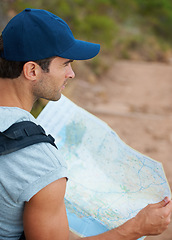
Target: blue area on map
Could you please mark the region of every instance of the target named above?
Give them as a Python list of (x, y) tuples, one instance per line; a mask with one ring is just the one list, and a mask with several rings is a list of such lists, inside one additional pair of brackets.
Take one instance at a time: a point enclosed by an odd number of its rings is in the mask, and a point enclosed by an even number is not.
[(98, 221), (90, 216), (91, 217), (83, 217), (81, 218), (76, 215), (77, 214), (71, 213), (67, 208), (67, 215), (69, 223), (69, 226), (71, 230), (80, 235), (83, 236), (87, 237), (96, 235), (100, 234), (109, 230), (108, 228)]

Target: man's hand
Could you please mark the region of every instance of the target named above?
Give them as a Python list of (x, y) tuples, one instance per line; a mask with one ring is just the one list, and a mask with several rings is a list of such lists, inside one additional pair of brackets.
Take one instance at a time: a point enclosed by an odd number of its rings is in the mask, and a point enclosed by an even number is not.
[[(24, 230), (26, 235), (26, 239), (31, 240), (63, 240), (61, 239), (68, 240), (69, 238), (69, 231), (65, 209), (64, 200), (64, 196), (66, 184), (66, 179), (59, 179), (49, 185), (43, 189), (38, 193), (25, 205), (24, 214)], [(92, 240), (135, 240), (143, 236), (150, 235), (156, 235), (161, 233), (167, 228), (170, 221), (172, 210), (172, 201), (166, 198), (164, 200), (158, 203), (154, 204), (150, 204), (139, 212), (136, 216), (119, 227), (111, 230), (99, 235), (90, 237), (82, 238), (82, 239)], [(81, 239), (81, 238), (77, 237), (71, 239)]]
[(116, 228), (99, 235), (91, 237), (85, 238), (81, 238), (84, 240), (136, 240), (141, 237), (143, 236), (152, 235), (157, 235), (161, 233), (165, 230), (166, 230), (170, 222), (170, 219), (172, 211), (172, 201), (167, 198), (164, 199), (164, 200), (158, 203), (154, 204), (150, 204), (139, 212), (135, 217), (127, 221), (127, 222), (120, 226)]
[(136, 226), (137, 226), (139, 230), (137, 231), (139, 232), (141, 236), (153, 235), (157, 235), (161, 233), (168, 228), (170, 221), (172, 210), (172, 200), (168, 200), (170, 199), (166, 197), (165, 199), (158, 203), (154, 204), (150, 204), (139, 212), (136, 216), (135, 218)]

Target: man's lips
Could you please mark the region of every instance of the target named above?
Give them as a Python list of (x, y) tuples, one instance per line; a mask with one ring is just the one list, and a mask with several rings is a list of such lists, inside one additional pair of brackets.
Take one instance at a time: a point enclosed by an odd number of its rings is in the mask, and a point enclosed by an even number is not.
[(61, 89), (63, 90), (67, 84), (67, 79), (62, 86)]

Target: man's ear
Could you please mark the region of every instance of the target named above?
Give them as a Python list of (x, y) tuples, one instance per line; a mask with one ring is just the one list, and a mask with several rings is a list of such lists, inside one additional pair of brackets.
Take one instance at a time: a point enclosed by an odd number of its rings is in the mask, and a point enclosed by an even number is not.
[(23, 73), (26, 79), (33, 81), (37, 80), (38, 79), (39, 79), (41, 72), (41, 68), (37, 63), (30, 61), (28, 62), (26, 62), (23, 67)]

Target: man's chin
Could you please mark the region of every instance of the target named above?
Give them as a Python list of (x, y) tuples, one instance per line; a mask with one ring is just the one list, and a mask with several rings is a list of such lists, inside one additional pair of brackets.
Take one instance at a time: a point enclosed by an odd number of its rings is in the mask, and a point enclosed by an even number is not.
[(61, 97), (62, 93), (61, 95), (61, 92), (57, 92), (59, 93), (54, 96), (48, 97), (42, 97), (42, 98), (47, 100), (50, 101), (58, 101)]
[(56, 98), (50, 99), (50, 101), (56, 101), (60, 100), (61, 96), (61, 93), (59, 93), (58, 96), (54, 97)]

